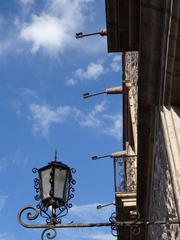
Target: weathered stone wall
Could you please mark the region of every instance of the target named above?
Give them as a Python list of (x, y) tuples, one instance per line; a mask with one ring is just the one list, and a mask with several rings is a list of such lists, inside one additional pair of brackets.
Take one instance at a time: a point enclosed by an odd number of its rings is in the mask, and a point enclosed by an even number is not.
[(138, 52), (126, 52), (125, 55), (125, 78), (126, 80), (130, 80), (131, 84), (131, 88), (129, 92), (129, 95), (132, 99), (134, 111), (134, 115), (133, 115), (135, 122), (136, 127), (137, 125), (137, 115), (138, 97)]
[[(126, 138), (127, 144), (126, 146), (127, 152), (130, 155), (136, 154), (137, 150), (137, 116), (138, 94), (138, 84), (137, 86), (138, 78), (138, 52), (126, 52), (125, 55), (125, 68), (124, 72), (125, 76), (125, 84), (127, 88), (125, 94), (127, 94), (126, 96), (126, 100), (127, 102), (125, 103), (127, 108), (126, 113), (126, 121), (124, 124), (127, 126), (123, 126), (127, 129), (127, 134)], [(126, 187), (128, 192), (135, 192), (136, 190), (137, 175), (136, 171), (137, 167), (136, 158), (134, 158), (134, 161), (130, 160), (126, 162)]]
[[(167, 218), (172, 219), (172, 217), (178, 218), (174, 192), (172, 183), (172, 179), (171, 177), (168, 157), (166, 149), (165, 142), (163, 134), (162, 123), (159, 115), (157, 113), (156, 126), (155, 142), (154, 157), (154, 166), (152, 180), (153, 178), (152, 187), (151, 204), (149, 214), (149, 218), (153, 220), (162, 220), (163, 218)], [(151, 240), (175, 240), (173, 239), (180, 240), (180, 228), (176, 225), (155, 225), (153, 226), (149, 226), (148, 233), (148, 239)]]

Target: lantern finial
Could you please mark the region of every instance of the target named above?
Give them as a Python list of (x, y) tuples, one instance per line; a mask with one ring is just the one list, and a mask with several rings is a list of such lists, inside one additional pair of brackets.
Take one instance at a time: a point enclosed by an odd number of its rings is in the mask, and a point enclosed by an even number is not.
[(57, 162), (57, 150), (55, 150), (55, 152), (54, 161)]

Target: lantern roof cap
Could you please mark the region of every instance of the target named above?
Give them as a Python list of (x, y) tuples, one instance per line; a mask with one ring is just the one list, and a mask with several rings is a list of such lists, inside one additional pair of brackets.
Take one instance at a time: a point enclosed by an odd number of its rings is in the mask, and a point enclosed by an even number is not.
[(56, 167), (61, 167), (61, 168), (70, 170), (70, 167), (67, 165), (59, 161), (58, 162), (56, 161), (52, 161), (50, 162), (46, 165), (38, 169), (39, 171), (50, 168), (53, 166)]
[(40, 172), (41, 170), (50, 168), (51, 166), (55, 166), (70, 170), (71, 168), (67, 165), (59, 161), (57, 161), (57, 151), (55, 151), (55, 153), (54, 160), (53, 160), (49, 162), (48, 163), (48, 164), (40, 168), (39, 169)]
[(49, 165), (60, 166), (66, 168), (70, 169), (71, 168), (67, 165), (59, 161), (52, 161), (47, 164)]

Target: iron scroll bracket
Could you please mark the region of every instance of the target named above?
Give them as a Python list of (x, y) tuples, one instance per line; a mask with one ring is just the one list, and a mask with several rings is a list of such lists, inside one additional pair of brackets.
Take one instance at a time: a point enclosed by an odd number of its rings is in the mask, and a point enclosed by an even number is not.
[[(31, 221), (35, 221), (40, 215), (40, 210), (36, 207), (29, 205), (20, 210), (18, 214), (18, 220), (21, 225), (26, 228), (33, 228), (44, 229), (41, 235), (41, 240), (50, 239), (54, 239), (56, 236), (56, 229), (59, 228), (80, 228), (107, 227), (111, 227), (112, 234), (115, 236), (119, 235), (118, 234), (118, 228), (121, 227), (129, 227), (132, 234), (137, 235), (141, 232), (140, 231), (141, 226), (143, 226), (148, 225), (146, 226), (155, 225), (169, 225), (176, 224), (180, 225), (180, 219), (168, 219), (166, 218), (162, 220), (155, 220), (157, 221), (138, 219), (130, 221), (117, 221), (116, 217), (117, 216), (113, 213), (109, 219), (109, 222), (93, 223), (58, 223), (51, 224), (53, 223), (37, 224), (38, 223), (33, 224), (29, 223)], [(24, 220), (26, 217), (26, 221), (29, 221), (27, 224)]]

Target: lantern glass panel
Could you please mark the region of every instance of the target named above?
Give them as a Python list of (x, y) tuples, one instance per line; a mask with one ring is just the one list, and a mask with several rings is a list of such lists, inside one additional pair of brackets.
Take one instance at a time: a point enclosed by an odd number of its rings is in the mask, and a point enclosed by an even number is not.
[(66, 197), (66, 190), (68, 174), (68, 170), (66, 169), (59, 168), (55, 168), (54, 189), (54, 197), (57, 198), (58, 198), (64, 201), (67, 199), (65, 199)]
[(46, 169), (42, 170), (40, 174), (41, 174), (42, 190), (42, 200), (46, 199), (50, 197), (50, 193), (49, 195), (51, 189), (50, 178), (50, 176), (51, 168)]

